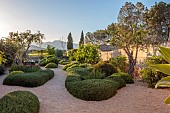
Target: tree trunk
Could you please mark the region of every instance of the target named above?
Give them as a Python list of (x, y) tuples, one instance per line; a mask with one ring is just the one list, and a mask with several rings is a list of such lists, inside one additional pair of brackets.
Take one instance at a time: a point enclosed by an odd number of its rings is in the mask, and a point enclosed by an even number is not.
[(18, 63), (19, 65), (23, 65), (22, 61), (23, 59), (23, 51), (21, 49), (19, 52), (19, 56)]

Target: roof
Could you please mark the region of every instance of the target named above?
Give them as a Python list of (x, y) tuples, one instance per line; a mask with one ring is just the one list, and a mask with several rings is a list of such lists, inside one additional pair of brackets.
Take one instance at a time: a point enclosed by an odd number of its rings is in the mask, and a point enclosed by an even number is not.
[(111, 51), (116, 50), (116, 47), (114, 47), (110, 45), (100, 45), (99, 48), (99, 50), (104, 51)]

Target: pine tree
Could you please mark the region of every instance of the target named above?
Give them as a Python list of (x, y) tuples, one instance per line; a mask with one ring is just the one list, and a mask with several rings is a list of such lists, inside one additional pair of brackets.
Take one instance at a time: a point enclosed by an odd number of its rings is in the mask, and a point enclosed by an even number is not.
[(73, 49), (73, 40), (71, 32), (70, 32), (67, 39), (68, 39), (67, 44), (67, 50)]
[(79, 46), (82, 45), (84, 45), (84, 34), (82, 30), (81, 35), (81, 37), (79, 42)]

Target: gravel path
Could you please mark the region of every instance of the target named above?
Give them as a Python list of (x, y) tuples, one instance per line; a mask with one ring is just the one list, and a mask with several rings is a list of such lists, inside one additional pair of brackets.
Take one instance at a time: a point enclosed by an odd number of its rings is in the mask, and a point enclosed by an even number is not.
[(15, 86), (8, 86), (2, 85), (2, 82), (5, 77), (6, 76), (0, 76), (0, 98), (9, 92), (17, 90), (27, 90), (32, 92), (38, 96), (41, 104), (40, 113), (170, 113), (170, 106), (167, 106), (163, 101), (169, 94), (170, 96), (170, 90), (164, 89), (154, 89), (148, 88), (142, 83), (137, 81), (133, 84), (128, 85), (125, 87), (119, 90), (117, 94), (112, 98), (108, 100), (98, 102), (86, 101), (80, 100), (75, 98), (66, 91), (65, 86), (65, 80), (66, 76), (64, 75), (66, 74), (60, 67), (56, 69), (55, 70), (55, 77), (44, 85), (36, 88), (27, 88)]

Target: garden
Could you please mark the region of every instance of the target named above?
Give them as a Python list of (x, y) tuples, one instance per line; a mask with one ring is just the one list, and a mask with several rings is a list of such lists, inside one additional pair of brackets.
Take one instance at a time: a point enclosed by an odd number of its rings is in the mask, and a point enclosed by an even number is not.
[[(161, 15), (154, 15), (154, 11), (159, 7), (164, 8), (163, 11), (167, 11), (168, 4), (161, 2), (152, 7), (151, 9), (147, 10), (143, 4), (139, 2), (135, 4), (128, 2), (119, 10), (118, 23), (113, 23), (103, 30), (96, 30), (94, 33), (88, 32), (85, 37), (82, 31), (78, 48), (73, 48), (73, 40), (71, 32), (68, 34), (67, 50), (60, 50), (49, 44), (46, 49), (40, 50), (29, 50), (32, 43), (43, 44), (44, 35), (39, 31), (33, 34), (30, 30), (21, 33), (15, 32), (10, 32), (8, 37), (0, 40), (0, 113), (53, 113), (57, 112), (62, 113), (83, 113), (87, 112), (92, 113), (98, 112), (109, 113), (121, 112), (119, 113), (135, 113), (139, 112), (144, 113), (169, 113), (170, 96), (170, 47), (161, 46), (165, 43), (168, 43), (167, 40), (162, 41), (162, 39), (153, 37), (153, 33), (160, 35), (159, 34), (162, 29), (156, 29), (155, 24), (158, 20), (151, 18), (157, 18)], [(114, 48), (112, 51), (124, 51), (125, 55), (121, 54), (112, 55), (107, 61), (102, 60), (100, 46), (103, 45), (108, 45)], [(146, 51), (152, 55), (144, 57), (146, 58), (141, 62), (138, 61), (139, 51)], [(165, 31), (160, 37), (168, 38)], [(137, 11), (134, 14), (130, 15), (133, 11)], [(152, 54), (149, 48), (153, 49)], [(138, 19), (135, 18), (137, 14)], [(35, 63), (28, 63), (32, 61)], [(129, 15), (126, 18), (125, 15)]]

